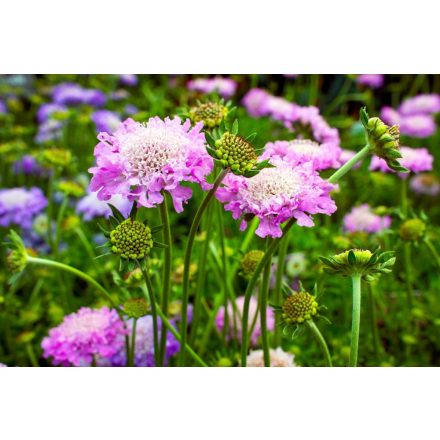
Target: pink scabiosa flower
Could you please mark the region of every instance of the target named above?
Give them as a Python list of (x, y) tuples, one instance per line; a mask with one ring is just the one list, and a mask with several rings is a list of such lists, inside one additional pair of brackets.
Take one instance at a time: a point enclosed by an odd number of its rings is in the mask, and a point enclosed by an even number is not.
[(0, 368), (3, 367), (8, 367), (6, 364), (0, 363)]
[(300, 226), (310, 227), (314, 225), (311, 215), (321, 213), (330, 215), (337, 209), (334, 201), (330, 198), (329, 192), (336, 187), (323, 180), (313, 168), (312, 163), (307, 163), (293, 167), (286, 162), (274, 161), (275, 167), (262, 169), (258, 174), (250, 178), (228, 174), (223, 182), (223, 186), (217, 190), (216, 196), (219, 201), (225, 204), (225, 209), (232, 212), (233, 219), (242, 219), (240, 229), (244, 230), (247, 225), (247, 220), (256, 216), (261, 221), (255, 233), (261, 237), (279, 237), (283, 234), (280, 225), (291, 218), (295, 218)]
[(357, 76), (356, 81), (359, 84), (367, 86), (373, 89), (380, 88), (384, 84), (385, 76), (386, 75), (380, 74), (361, 74)]
[(95, 125), (98, 132), (114, 132), (119, 126), (121, 122), (120, 116), (116, 113), (108, 110), (98, 110), (92, 113), (91, 118)]
[(119, 77), (119, 81), (121, 85), (126, 86), (133, 87), (137, 85), (138, 83), (138, 78), (136, 74), (120, 74)]
[(214, 78), (199, 78), (192, 80), (190, 80), (187, 84), (188, 89), (191, 90), (201, 92), (207, 94), (211, 93), (216, 92), (223, 98), (227, 99), (234, 95), (236, 91), (237, 87), (237, 83), (233, 80), (229, 78), (216, 77)]
[(272, 159), (285, 161), (295, 167), (295, 166), (310, 162), (315, 170), (324, 170), (330, 168), (336, 168), (340, 165), (338, 160), (342, 150), (334, 144), (330, 143), (320, 145), (315, 141), (298, 139), (291, 141), (281, 141), (269, 142), (265, 147), (261, 157), (263, 159)]
[(434, 118), (430, 115), (410, 115), (406, 116), (401, 116), (400, 125), (400, 132), (405, 135), (418, 138), (424, 138), (432, 136), (436, 132), (437, 128)]
[(42, 191), (38, 187), (33, 187), (29, 189), (18, 187), (19, 188), (4, 189), (0, 190), (0, 226), (7, 227), (14, 224), (18, 225), (25, 229), (30, 229), (32, 226), (32, 222), (35, 216), (41, 212), (47, 205), (47, 200)]
[(66, 316), (61, 324), (49, 331), (49, 336), (43, 339), (42, 344), (44, 358), (51, 358), (53, 365), (70, 366), (90, 366), (94, 360), (98, 363), (100, 358), (109, 359), (124, 348), (124, 336), (127, 332), (122, 321), (115, 310), (111, 310), (105, 307), (98, 310), (82, 307), (79, 311)]
[[(433, 157), (426, 148), (412, 148), (403, 146), (399, 150), (402, 156), (400, 160), (401, 165), (413, 173), (418, 173), (432, 170), (433, 164)], [(378, 170), (384, 172), (392, 172), (384, 160), (376, 156), (373, 156), (370, 166), (370, 170)], [(402, 178), (406, 178), (408, 174), (399, 174)]]
[(402, 103), (398, 109), (399, 113), (403, 115), (416, 115), (437, 113), (440, 112), (440, 95), (436, 94), (422, 94), (407, 99)]
[[(256, 345), (259, 337), (261, 336), (261, 332), (260, 317), (258, 309), (258, 302), (256, 298), (252, 297), (251, 298), (249, 309), (249, 317), (248, 330), (252, 329), (252, 325), (255, 319), (256, 321), (253, 332), (251, 336), (251, 341), (252, 345)], [(242, 322), (239, 316), (234, 311), (232, 304), (228, 303), (227, 313), (228, 315), (228, 331), (227, 333), (229, 338), (236, 338), (241, 341), (242, 333)], [(216, 325), (220, 332), (223, 330), (225, 323), (225, 309), (223, 305), (219, 310), (216, 317)], [(275, 324), (274, 312), (271, 308), (267, 308), (267, 327), (268, 331), (273, 331)], [(236, 298), (236, 304), (241, 316), (243, 312), (244, 300), (244, 296)]]
[[(294, 355), (283, 351), (279, 346), (277, 349), (270, 349), (270, 367), (296, 367), (294, 360)], [(250, 352), (247, 358), (246, 367), (264, 367), (264, 355), (263, 350), (255, 350)]]
[(107, 201), (99, 200), (96, 193), (89, 193), (89, 194), (80, 199), (76, 207), (76, 212), (84, 215), (84, 220), (88, 221), (96, 217), (103, 217), (107, 218), (113, 213), (108, 205), (109, 203), (116, 207), (126, 219), (129, 215), (132, 207), (132, 202), (120, 195), (114, 195)]
[(253, 117), (258, 117), (267, 116), (269, 113), (269, 105), (268, 103), (271, 95), (264, 90), (258, 88), (254, 88), (249, 90), (243, 98), (242, 103), (245, 108), (249, 114)]
[(354, 208), (343, 218), (344, 229), (349, 232), (358, 232), (376, 233), (389, 228), (391, 224), (391, 218), (388, 216), (380, 216), (376, 214), (368, 204), (363, 204)]
[(440, 182), (438, 178), (434, 175), (429, 173), (423, 173), (415, 176), (411, 179), (410, 183), (410, 187), (415, 193), (424, 195), (435, 196), (440, 193)]
[(162, 120), (157, 117), (149, 119), (147, 123), (138, 123), (131, 119), (125, 120), (114, 134), (103, 132), (98, 135), (99, 142), (95, 149), (96, 166), (89, 170), (93, 175), (90, 186), (90, 191), (97, 192), (99, 200), (108, 200), (114, 195), (120, 194), (130, 200), (136, 200), (141, 206), (152, 207), (163, 202), (162, 190), (168, 192), (172, 197), (174, 206), (177, 212), (183, 212), (183, 205), (192, 195), (191, 189), (180, 184), (184, 182), (194, 182), (200, 184), (203, 189), (209, 189), (210, 185), (206, 181), (206, 176), (212, 172), (213, 160), (207, 152), (204, 135), (201, 131), (202, 123), (196, 124), (192, 129), (189, 119), (182, 123), (180, 118)]

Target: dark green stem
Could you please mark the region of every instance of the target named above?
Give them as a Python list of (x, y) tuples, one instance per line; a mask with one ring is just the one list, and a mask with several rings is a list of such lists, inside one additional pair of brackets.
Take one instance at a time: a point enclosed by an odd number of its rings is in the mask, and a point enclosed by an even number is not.
[[(268, 335), (267, 328), (267, 308), (269, 291), (269, 287), (271, 264), (271, 260), (268, 260), (264, 268), (262, 282), (260, 292), (260, 321), (262, 342), (263, 354), (265, 367), (270, 367), (270, 351)], [(268, 249), (269, 239), (267, 239), (267, 244), (266, 249)]]
[(137, 319), (133, 317), (132, 332), (131, 337), (130, 352), (129, 350), (130, 355), (127, 363), (129, 367), (131, 367), (135, 366), (135, 353), (136, 333)]
[(440, 257), (436, 249), (428, 237), (426, 237), (424, 241), (426, 245), (430, 251), (439, 268), (440, 268)]
[(352, 275), (353, 300), (352, 321), (351, 345), (350, 352), (349, 367), (357, 367), (359, 338), (360, 326), (361, 297), (361, 275)]
[(326, 342), (322, 334), (316, 325), (313, 320), (309, 319), (305, 321), (305, 322), (308, 327), (319, 344), (323, 355), (324, 355), (325, 360), (328, 367), (333, 367), (330, 353)]
[[(182, 345), (185, 346), (187, 338), (187, 313), (189, 297), (189, 276), (192, 252), (193, 247), (196, 234), (200, 224), (203, 215), (208, 205), (222, 181), (229, 171), (229, 169), (223, 169), (217, 177), (212, 188), (206, 195), (198, 209), (191, 226), (185, 251), (184, 261), (183, 286), (181, 324), (181, 331)], [(181, 350), (179, 357), (179, 366), (184, 366), (185, 362), (185, 350)]]
[[(290, 240), (286, 239), (281, 242), (278, 253), (277, 269), (276, 276), (275, 286), (274, 291), (274, 300), (275, 304), (279, 305), (282, 300), (282, 290), (283, 278), (285, 266), (285, 261), (289, 245), (289, 241)], [(275, 317), (276, 321), (275, 323), (274, 342), (274, 347), (279, 347), (281, 343), (281, 326), (280, 324), (281, 318), (280, 314), (277, 313)]]

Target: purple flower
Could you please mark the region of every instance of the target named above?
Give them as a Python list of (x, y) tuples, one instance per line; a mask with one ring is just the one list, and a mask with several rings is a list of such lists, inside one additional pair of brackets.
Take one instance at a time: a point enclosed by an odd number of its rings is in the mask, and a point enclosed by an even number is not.
[[(433, 157), (426, 148), (412, 148), (403, 146), (399, 150), (402, 156), (400, 160), (401, 165), (406, 168), (411, 172), (416, 173), (432, 170), (433, 164)], [(370, 170), (378, 170), (384, 172), (393, 172), (387, 165), (384, 160), (376, 156), (373, 156), (370, 166)], [(401, 178), (406, 178), (407, 174), (398, 173)]]
[(58, 120), (49, 119), (43, 123), (39, 126), (37, 136), (36, 134), (35, 141), (38, 143), (40, 143), (52, 140), (60, 140), (62, 135), (63, 122)]
[(53, 88), (52, 95), (53, 100), (56, 104), (67, 105), (77, 105), (84, 104), (99, 107), (105, 104), (106, 100), (106, 96), (102, 91), (93, 89), (86, 89), (78, 84), (72, 83), (61, 83)]
[(47, 204), (47, 200), (44, 195), (41, 189), (34, 187), (29, 189), (18, 187), (19, 188), (4, 189), (0, 191), (0, 226), (7, 227), (13, 224), (19, 225), (23, 228), (31, 228), (33, 218), (45, 208)]
[(401, 115), (415, 115), (430, 114), (440, 112), (440, 95), (436, 94), (423, 94), (410, 98), (406, 99), (400, 106), (398, 110)]
[(436, 176), (432, 174), (427, 173), (423, 173), (415, 176), (411, 179), (410, 183), (410, 187), (415, 193), (424, 195), (435, 196), (440, 193), (440, 182)]
[(391, 224), (391, 218), (388, 216), (382, 216), (376, 215), (368, 204), (362, 204), (362, 205), (355, 207), (344, 217), (343, 222), (345, 230), (351, 232), (358, 232), (356, 231), (371, 233), (376, 233), (389, 228)]
[(119, 77), (119, 81), (121, 85), (132, 87), (137, 85), (138, 83), (138, 79), (137, 75), (133, 74), (120, 74)]
[(5, 103), (1, 100), (0, 101), (0, 114), (6, 114), (7, 112), (7, 107)]
[(199, 78), (192, 80), (190, 80), (187, 84), (188, 89), (191, 90), (201, 92), (207, 94), (211, 93), (216, 92), (225, 99), (229, 98), (235, 94), (237, 87), (237, 83), (229, 78), (216, 77), (214, 78)]
[(300, 226), (310, 227), (314, 225), (312, 218), (313, 214), (321, 213), (329, 215), (336, 211), (336, 205), (329, 195), (334, 186), (323, 180), (313, 168), (312, 163), (307, 163), (293, 167), (286, 162), (278, 161), (273, 161), (275, 167), (262, 169), (257, 175), (250, 178), (228, 174), (223, 182), (223, 186), (216, 191), (216, 196), (219, 201), (225, 204), (225, 210), (231, 211), (234, 219), (242, 219), (240, 229), (244, 230), (247, 225), (246, 219), (256, 216), (260, 221), (256, 234), (262, 237), (280, 237), (282, 233), (280, 225), (291, 218), (295, 218)]
[(98, 310), (82, 307), (79, 311), (66, 316), (61, 324), (49, 331), (49, 336), (43, 339), (42, 344), (44, 358), (52, 358), (53, 365), (70, 366), (90, 366), (94, 358), (98, 362), (101, 358), (109, 359), (125, 348), (124, 337), (127, 332), (116, 311), (104, 307)]
[(39, 124), (41, 124), (45, 122), (55, 113), (67, 112), (67, 110), (68, 110), (66, 106), (55, 103), (45, 103), (40, 106), (37, 112), (37, 120)]
[[(134, 365), (137, 367), (155, 367), (154, 356), (154, 343), (153, 320), (152, 316), (148, 315), (138, 319), (136, 326), (135, 354)], [(120, 349), (115, 355), (98, 362), (101, 366), (126, 366), (126, 353), (125, 346), (119, 345)], [(170, 357), (176, 354), (180, 349), (180, 345), (177, 339), (168, 331), (167, 336), (164, 364), (167, 365)], [(127, 331), (131, 335), (133, 323), (133, 319), (127, 320)], [(162, 323), (159, 317), (158, 321), (159, 337), (160, 341)], [(123, 342), (123, 336), (119, 337)]]
[(108, 218), (111, 214), (111, 210), (108, 205), (108, 203), (113, 205), (126, 217), (128, 217), (133, 203), (120, 195), (115, 195), (106, 201), (99, 200), (96, 193), (90, 193), (79, 200), (76, 209), (77, 213), (84, 215), (84, 220), (88, 221), (96, 217), (103, 217)]
[(372, 88), (373, 89), (380, 88), (384, 84), (385, 76), (386, 75), (380, 74), (361, 74), (357, 76), (356, 81), (359, 84), (367, 86)]
[(134, 105), (130, 104), (127, 104), (124, 108), (124, 113), (127, 115), (132, 115), (137, 113), (138, 112), (138, 108)]
[(297, 139), (292, 141), (277, 141), (267, 143), (261, 158), (264, 159), (272, 158), (277, 160), (280, 159), (287, 162), (294, 167), (308, 162), (312, 163), (315, 170), (324, 170), (330, 168), (337, 168), (339, 165), (339, 157), (341, 153), (341, 149), (334, 144), (330, 143), (320, 145), (314, 141)]
[(270, 95), (265, 90), (257, 88), (249, 90), (242, 100), (242, 103), (246, 109), (249, 114), (254, 117), (260, 117), (269, 115), (270, 112), (269, 107), (269, 103)]
[(0, 367), (8, 367), (6, 364), (0, 363)]
[(40, 166), (35, 158), (31, 155), (24, 155), (23, 157), (14, 162), (13, 167), (13, 172), (16, 174), (32, 175), (37, 176), (44, 174), (45, 172), (44, 168)]
[(117, 130), (121, 122), (120, 116), (116, 113), (108, 110), (98, 110), (92, 113), (91, 118), (95, 125), (98, 132), (107, 132), (111, 133)]
[[(261, 323), (258, 308), (258, 300), (251, 296), (249, 311), (248, 330), (250, 331), (253, 323), (256, 317), (256, 323), (250, 340), (254, 347), (257, 343), (258, 339), (261, 335)], [(228, 330), (227, 334), (229, 339), (236, 339), (241, 340), (242, 334), (242, 322), (239, 316), (235, 313), (231, 303), (228, 303), (227, 311), (228, 317)], [(225, 308), (223, 305), (219, 310), (216, 316), (216, 325), (219, 331), (223, 330), (225, 323)], [(267, 328), (270, 332), (274, 329), (275, 321), (273, 310), (268, 307), (267, 310)], [(241, 317), (243, 312), (244, 302), (244, 296), (236, 298), (236, 304)]]
[(199, 183), (204, 190), (211, 187), (206, 181), (206, 176), (212, 172), (213, 161), (207, 152), (201, 122), (192, 128), (189, 119), (182, 124), (180, 118), (160, 120), (157, 116), (142, 124), (129, 119), (122, 123), (113, 135), (103, 132), (98, 135), (99, 142), (95, 149), (97, 166), (89, 170), (93, 175), (90, 186), (91, 191), (98, 192), (99, 200), (109, 200), (111, 196), (118, 194), (130, 200), (136, 200), (141, 206), (152, 207), (163, 202), (162, 190), (171, 194), (176, 212), (183, 212), (183, 205), (192, 195), (191, 189), (181, 185), (182, 181)]

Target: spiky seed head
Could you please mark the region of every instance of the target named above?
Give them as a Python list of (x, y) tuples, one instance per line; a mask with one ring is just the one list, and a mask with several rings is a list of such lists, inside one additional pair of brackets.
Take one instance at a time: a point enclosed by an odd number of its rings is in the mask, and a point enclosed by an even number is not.
[(251, 277), (255, 270), (257, 266), (263, 257), (264, 256), (264, 252), (260, 250), (251, 250), (244, 255), (241, 261), (241, 270), (244, 277)]
[(147, 301), (143, 298), (129, 298), (123, 305), (123, 311), (128, 317), (137, 319), (147, 315), (149, 311), (149, 307)]
[(193, 123), (203, 122), (205, 128), (212, 128), (220, 126), (221, 122), (225, 119), (228, 113), (228, 107), (219, 103), (209, 102), (207, 103), (202, 103), (194, 107), (189, 110), (189, 117)]
[(315, 297), (306, 291), (295, 292), (287, 297), (282, 305), (282, 318), (285, 324), (289, 325), (294, 324), (300, 324), (307, 320), (311, 319), (317, 315), (318, 308), (318, 304)]
[(141, 222), (129, 218), (121, 223), (110, 233), (111, 251), (124, 259), (131, 260), (140, 260), (147, 256), (150, 252), (153, 246), (153, 242), (151, 230), (149, 227)]
[(74, 181), (61, 181), (58, 186), (59, 190), (68, 196), (79, 197), (83, 196), (85, 192), (84, 188), (81, 185)]

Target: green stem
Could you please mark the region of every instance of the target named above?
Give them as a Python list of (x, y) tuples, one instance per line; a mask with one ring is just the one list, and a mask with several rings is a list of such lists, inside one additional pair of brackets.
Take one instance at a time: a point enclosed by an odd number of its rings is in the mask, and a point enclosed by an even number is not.
[(127, 364), (130, 368), (131, 367), (135, 366), (135, 353), (136, 333), (137, 319), (133, 317), (132, 332), (131, 337), (130, 352), (129, 350), (130, 355)]
[(54, 246), (52, 234), (52, 227), (53, 207), (53, 190), (54, 182), (56, 178), (56, 172), (54, 168), (50, 173), (48, 183), (48, 193), (47, 197), (48, 201), (47, 210), (47, 219), (48, 223), (47, 230), (47, 242), (51, 249), (51, 252), (54, 252)]
[(360, 324), (361, 298), (361, 275), (352, 275), (353, 299), (352, 324), (351, 343), (349, 365), (351, 367), (357, 367), (359, 338)]
[(380, 352), (380, 348), (378, 331), (376, 321), (377, 323), (376, 312), (376, 308), (374, 294), (374, 288), (370, 282), (368, 292), (370, 307), (371, 330), (372, 334), (374, 352), (376, 359), (379, 359)]
[(334, 184), (338, 182), (347, 172), (351, 170), (356, 163), (362, 160), (370, 153), (370, 149), (369, 145), (366, 145), (352, 158), (339, 168), (336, 172), (332, 174), (328, 180), (328, 182)]
[(430, 251), (436, 262), (436, 263), (440, 269), (440, 257), (436, 249), (428, 237), (426, 237), (424, 241), (426, 245)]
[(194, 351), (189, 345), (182, 343), (182, 338), (181, 336), (167, 318), (160, 308), (159, 304), (156, 304), (156, 310), (162, 321), (165, 326), (181, 344), (181, 350), (186, 350), (188, 353), (194, 360), (198, 365), (204, 367), (209, 367)]
[(68, 204), (68, 199), (67, 195), (65, 195), (60, 207), (58, 213), (56, 221), (55, 238), (54, 246), (53, 250), (52, 250), (55, 256), (57, 256), (59, 251), (59, 244), (61, 237), (61, 225), (64, 214)]
[[(171, 284), (172, 256), (172, 243), (170, 223), (166, 197), (163, 193), (164, 199), (163, 203), (159, 205), (161, 220), (164, 228), (163, 231), (163, 237), (164, 243), (167, 247), (165, 249), (165, 254), (163, 275), (162, 288), (162, 302), (161, 307), (166, 316), (168, 313), (168, 309)], [(163, 365), (166, 349), (167, 333), (167, 329), (162, 327), (161, 332), (159, 354), (159, 366)]]
[(27, 256), (27, 263), (50, 267), (54, 267), (61, 270), (71, 273), (80, 278), (86, 281), (93, 286), (103, 294), (117, 311), (119, 311), (118, 305), (112, 298), (109, 292), (93, 278), (87, 274), (71, 266), (56, 261), (45, 259), (35, 257)]
[(407, 295), (407, 304), (410, 311), (413, 304), (413, 277), (411, 259), (411, 243), (404, 243), (403, 247), (404, 257), (405, 280)]
[[(189, 276), (192, 251), (196, 234), (203, 215), (208, 205), (222, 181), (229, 171), (229, 168), (222, 170), (218, 175), (214, 183), (213, 187), (206, 195), (198, 209), (191, 226), (185, 251), (184, 259), (183, 288), (181, 324), (181, 329), (182, 345), (185, 346), (187, 338), (187, 314), (189, 295)], [(185, 360), (185, 350), (181, 350), (179, 357), (179, 366), (184, 366)]]
[(144, 278), (148, 293), (151, 308), (153, 323), (153, 328), (154, 350), (154, 354), (155, 366), (159, 366), (159, 334), (158, 330), (157, 307), (157, 303), (154, 295), (154, 291), (150, 277), (148, 273), (148, 269), (143, 269), (138, 261), (138, 266), (141, 270)]
[(323, 355), (324, 355), (325, 360), (328, 367), (333, 367), (330, 353), (326, 342), (322, 334), (316, 325), (313, 320), (309, 319), (305, 321), (305, 322), (315, 338), (319, 344)]
[[(265, 367), (270, 367), (270, 352), (268, 336), (267, 327), (267, 307), (269, 291), (270, 274), (271, 264), (271, 260), (268, 260), (264, 267), (263, 276), (260, 292), (260, 320), (261, 332), (264, 363)], [(267, 240), (267, 244), (266, 249), (268, 248), (269, 240)]]
[(294, 224), (296, 220), (292, 218), (288, 221), (283, 229), (283, 234), (280, 238), (272, 240), (264, 255), (258, 264), (251, 278), (248, 283), (245, 293), (245, 297), (243, 306), (242, 327), (241, 363), (241, 367), (246, 367), (248, 346), (248, 326), (250, 302), (254, 288), (263, 269), (270, 260), (280, 244), (280, 243)]
[(402, 213), (405, 217), (406, 216), (408, 212), (408, 206), (407, 187), (407, 183), (406, 179), (401, 179), (400, 188), (401, 189), (400, 196), (400, 200)]
[[(274, 291), (274, 300), (275, 304), (279, 305), (282, 300), (282, 288), (284, 271), (285, 265), (285, 261), (288, 249), (289, 244), (289, 240), (285, 239), (280, 245), (278, 253), (277, 269), (276, 276), (275, 286)], [(281, 318), (280, 314), (277, 313), (275, 317), (276, 321), (275, 323), (274, 342), (274, 348), (279, 347), (281, 343), (281, 326), (280, 324)]]

